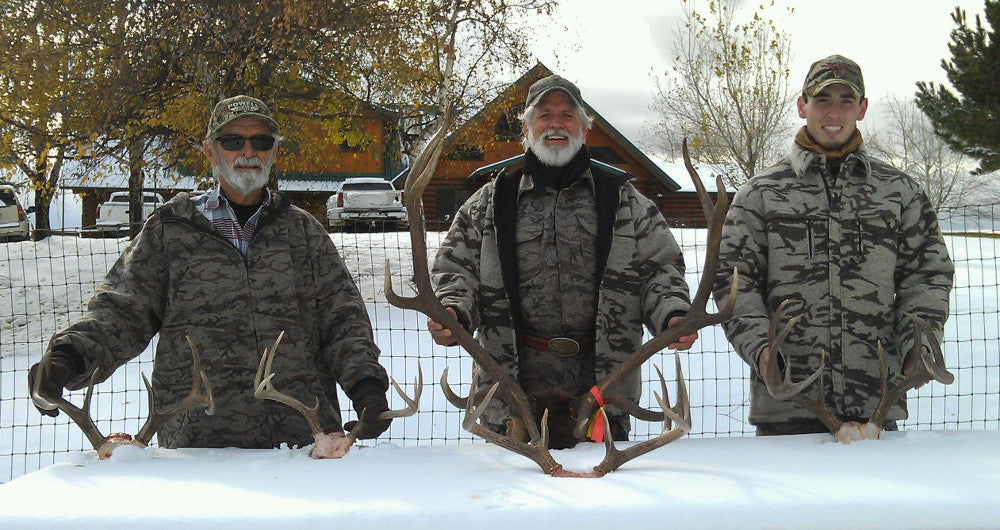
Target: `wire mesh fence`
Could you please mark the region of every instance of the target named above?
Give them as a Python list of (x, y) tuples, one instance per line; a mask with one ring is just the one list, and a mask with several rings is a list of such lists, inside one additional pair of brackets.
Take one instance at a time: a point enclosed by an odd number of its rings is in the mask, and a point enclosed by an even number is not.
[[(29, 400), (26, 380), (28, 368), (42, 356), (50, 336), (81, 316), (96, 286), (128, 243), (126, 238), (106, 239), (63, 234), (40, 241), (0, 244), (0, 482), (8, 481), (90, 447), (78, 428), (63, 415), (55, 419), (39, 416)], [(998, 204), (939, 211), (951, 255), (956, 264), (955, 288), (943, 347), (947, 364), (957, 380), (950, 386), (931, 383), (909, 394), (910, 417), (902, 426), (911, 429), (1000, 429), (1000, 276)], [(376, 226), (330, 234), (364, 296), (386, 370), (411, 393), (419, 364), (427, 380), (420, 411), (413, 417), (394, 421), (389, 431), (373, 443), (390, 443), (404, 446), (479, 442), (461, 428), (463, 412), (447, 403), (436, 380), (447, 366), (452, 387), (468, 393), (472, 370), (470, 358), (458, 348), (436, 346), (425, 331), (425, 316), (389, 306), (384, 291), (385, 263), (388, 259), (395, 291), (410, 294), (412, 267), (408, 234)], [(747, 421), (749, 368), (734, 354), (719, 327), (703, 330), (693, 350), (679, 354), (691, 400), (693, 423), (691, 437), (743, 436), (754, 433)], [(91, 413), (102, 432), (137, 432), (149, 413), (140, 373), (152, 371), (152, 345), (95, 389)], [(689, 285), (697, 286), (705, 253), (705, 230), (675, 227), (674, 234), (685, 253)], [(643, 406), (652, 407), (650, 385), (656, 379), (654, 364), (664, 369), (671, 395), (674, 391), (673, 352), (660, 352), (642, 367)], [(644, 439), (659, 433), (661, 425), (634, 422), (632, 439)], [(432, 227), (426, 240), (432, 257), (444, 234)], [(353, 415), (348, 399), (341, 393), (345, 420)], [(83, 392), (72, 392), (68, 398), (80, 405)], [(392, 395), (390, 404), (398, 409), (403, 401)]]

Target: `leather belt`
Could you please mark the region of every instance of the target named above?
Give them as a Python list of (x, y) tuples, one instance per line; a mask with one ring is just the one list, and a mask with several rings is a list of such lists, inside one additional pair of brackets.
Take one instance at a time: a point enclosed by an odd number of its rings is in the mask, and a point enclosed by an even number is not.
[(576, 338), (562, 337), (555, 337), (548, 339), (541, 338), (522, 332), (518, 334), (520, 343), (523, 345), (542, 350), (546, 350), (558, 356), (572, 356), (579, 352), (586, 353), (592, 352), (594, 347), (592, 336), (581, 336)]

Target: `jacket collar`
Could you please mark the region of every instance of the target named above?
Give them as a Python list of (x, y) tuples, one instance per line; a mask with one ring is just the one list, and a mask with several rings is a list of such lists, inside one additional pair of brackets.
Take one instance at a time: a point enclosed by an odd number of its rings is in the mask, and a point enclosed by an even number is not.
[[(791, 166), (797, 177), (802, 177), (810, 170), (820, 171), (827, 161), (825, 155), (805, 149), (793, 142), (791, 149), (788, 155)], [(846, 156), (844, 162), (847, 166), (849, 176), (865, 180), (871, 175), (871, 159), (863, 144), (858, 146), (856, 150)]]

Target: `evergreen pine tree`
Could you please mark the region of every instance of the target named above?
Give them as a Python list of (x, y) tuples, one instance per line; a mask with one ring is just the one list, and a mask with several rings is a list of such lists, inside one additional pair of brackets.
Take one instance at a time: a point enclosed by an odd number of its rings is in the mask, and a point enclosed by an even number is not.
[(958, 96), (945, 86), (918, 81), (917, 104), (932, 122), (936, 133), (943, 138), (955, 149), (980, 161), (979, 172), (989, 172), (1000, 168), (1000, 44), (996, 32), (1000, 27), (1000, 0), (985, 0), (984, 18), (988, 27), (984, 27), (980, 15), (976, 16), (974, 26), (968, 26), (965, 11), (957, 7), (952, 16), (957, 28), (952, 31), (949, 45), (951, 60), (942, 60), (942, 66), (950, 83), (957, 90)]

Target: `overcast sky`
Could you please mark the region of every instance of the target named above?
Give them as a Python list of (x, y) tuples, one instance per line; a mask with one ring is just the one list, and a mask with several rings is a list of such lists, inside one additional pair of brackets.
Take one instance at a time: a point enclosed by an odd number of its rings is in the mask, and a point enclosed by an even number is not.
[[(837, 52), (858, 62), (862, 69), (872, 107), (867, 119), (877, 116), (877, 101), (888, 94), (911, 98), (916, 90), (915, 83), (920, 80), (946, 82), (940, 61), (949, 56), (947, 47), (954, 24), (949, 14), (959, 5), (968, 12), (970, 22), (983, 11), (984, 0), (839, 0), (835, 2), (776, 0), (775, 7), (767, 11), (790, 34), (793, 46), (792, 83), (799, 84), (813, 61)], [(536, 57), (551, 69), (577, 83), (589, 104), (641, 148), (650, 149), (646, 135), (654, 86), (652, 76), (666, 71), (670, 64), (670, 44), (681, 13), (680, 0), (563, 0), (554, 22), (543, 30), (534, 48)], [(741, 21), (746, 20), (760, 2), (744, 2), (740, 12)], [(788, 16), (786, 8), (794, 5), (794, 12)]]

